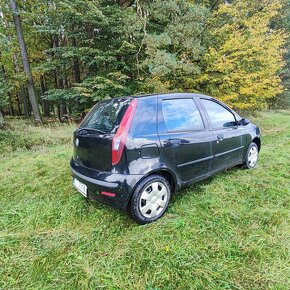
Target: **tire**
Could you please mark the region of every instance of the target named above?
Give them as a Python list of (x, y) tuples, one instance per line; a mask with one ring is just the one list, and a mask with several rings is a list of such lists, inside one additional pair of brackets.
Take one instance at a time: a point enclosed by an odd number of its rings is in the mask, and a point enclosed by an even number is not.
[(166, 212), (171, 196), (171, 191), (170, 186), (167, 180), (163, 177), (159, 175), (150, 175), (140, 182), (135, 189), (132, 195), (130, 204), (129, 208), (129, 212), (131, 216), (137, 223), (141, 224), (145, 224), (153, 222), (160, 218)]
[(255, 167), (257, 163), (258, 159), (258, 155), (259, 153), (258, 148), (256, 144), (257, 143), (252, 142), (249, 147), (246, 156), (246, 158), (243, 164), (243, 168), (247, 169), (251, 169)]

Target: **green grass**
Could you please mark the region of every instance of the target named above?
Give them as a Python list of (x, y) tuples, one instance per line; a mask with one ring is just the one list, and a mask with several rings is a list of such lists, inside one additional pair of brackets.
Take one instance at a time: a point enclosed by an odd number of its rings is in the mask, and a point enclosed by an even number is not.
[(70, 138), (74, 127), (69, 125), (53, 125), (43, 128), (34, 126), (24, 121), (10, 121), (6, 132), (0, 131), (1, 164), (0, 169), (0, 289), (274, 289), (290, 289), (290, 223), (289, 214), (290, 204), (289, 185), (290, 111), (265, 112), (253, 120), (261, 127), (263, 135), (262, 148), (258, 167), (251, 171), (234, 168), (213, 177), (175, 195), (165, 216), (155, 223), (143, 226), (135, 224), (125, 213), (85, 199), (73, 188), (68, 164), (72, 151)]

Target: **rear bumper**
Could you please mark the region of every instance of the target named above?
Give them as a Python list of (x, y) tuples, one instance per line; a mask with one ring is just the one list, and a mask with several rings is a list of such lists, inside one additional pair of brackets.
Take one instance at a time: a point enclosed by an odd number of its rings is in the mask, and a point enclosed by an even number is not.
[[(108, 172), (102, 172), (94, 170), (84, 167), (78, 165), (72, 157), (70, 164), (71, 171), (74, 178), (78, 179), (80, 182), (84, 183), (87, 187), (88, 198), (99, 201), (99, 202), (110, 205), (110, 206), (124, 210), (126, 209), (132, 192), (135, 186), (140, 180), (144, 175), (134, 175), (116, 174)], [(100, 194), (102, 191), (115, 193), (117, 195), (115, 197), (107, 196)]]

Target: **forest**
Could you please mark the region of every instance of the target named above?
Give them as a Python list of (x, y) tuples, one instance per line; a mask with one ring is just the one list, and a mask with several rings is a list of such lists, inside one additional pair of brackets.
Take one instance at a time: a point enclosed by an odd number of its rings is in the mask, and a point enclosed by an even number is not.
[(102, 99), (135, 94), (169, 92), (193, 92), (211, 95), (231, 106), (239, 112), (254, 112), (268, 108), (286, 107), (289, 103), (290, 73), (289, 33), (290, 29), (290, 0), (263, 0), (259, 1), (243, 0), (108, 0), (63, 0), (59, 1), (47, 0), (0, 0), (0, 119), (3, 124), (6, 115), (30, 118), (41, 124), (45, 118), (57, 119), (62, 122), (74, 118), (80, 118), (92, 105)]

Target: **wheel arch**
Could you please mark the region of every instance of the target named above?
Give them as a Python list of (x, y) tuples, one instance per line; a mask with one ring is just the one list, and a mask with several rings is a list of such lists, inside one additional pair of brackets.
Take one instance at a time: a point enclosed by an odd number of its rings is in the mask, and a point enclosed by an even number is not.
[(178, 187), (176, 177), (174, 173), (166, 169), (162, 169), (154, 171), (147, 175), (148, 176), (155, 174), (158, 174), (162, 176), (169, 182), (171, 189), (172, 193), (176, 191), (177, 187)]
[(259, 137), (255, 137), (252, 141), (253, 142), (257, 145), (258, 148), (258, 152), (260, 152), (261, 145), (261, 141)]
[(160, 175), (166, 179), (169, 182), (172, 193), (174, 193), (179, 187), (176, 176), (175, 175), (173, 172), (166, 168), (160, 168), (149, 172), (149, 173), (145, 175), (139, 180), (131, 191), (128, 201), (127, 205), (127, 209), (131, 201), (132, 195), (134, 191), (140, 183), (141, 182), (146, 178), (149, 176), (154, 175)]
[(166, 168), (158, 168), (160, 169), (156, 169), (152, 171), (151, 171), (142, 178), (138, 183), (142, 180), (148, 177), (148, 176), (155, 175), (157, 174), (162, 176), (163, 177), (169, 182), (172, 192), (174, 192), (178, 189), (178, 185), (176, 177), (174, 173), (170, 170)]

